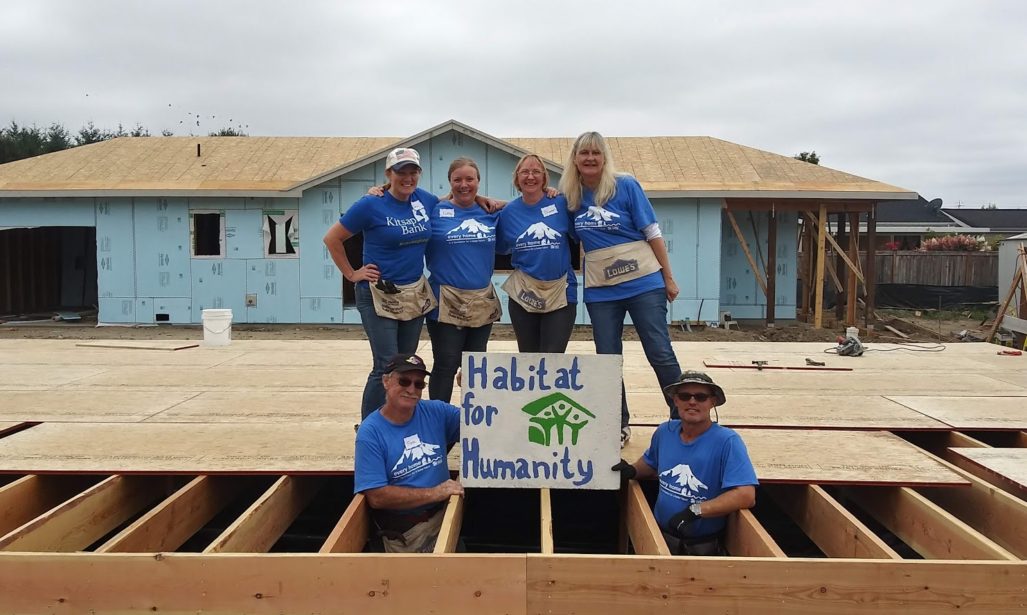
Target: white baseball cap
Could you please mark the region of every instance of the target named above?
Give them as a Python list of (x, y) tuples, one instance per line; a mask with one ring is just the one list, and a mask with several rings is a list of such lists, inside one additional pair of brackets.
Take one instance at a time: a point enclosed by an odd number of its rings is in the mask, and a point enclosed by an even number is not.
[(388, 155), (386, 161), (386, 169), (394, 170), (407, 165), (412, 164), (421, 169), (419, 153), (415, 150), (410, 148), (398, 148), (391, 151)]

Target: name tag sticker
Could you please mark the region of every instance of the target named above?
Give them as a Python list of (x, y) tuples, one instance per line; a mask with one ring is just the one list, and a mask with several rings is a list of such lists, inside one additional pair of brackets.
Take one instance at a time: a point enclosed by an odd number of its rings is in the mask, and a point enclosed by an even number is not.
[(455, 209), (444, 208), (439, 210), (439, 214), (440, 218), (453, 218), (455, 215)]
[(556, 205), (548, 205), (541, 208), (541, 212), (544, 217), (548, 217), (557, 213), (557, 209)]

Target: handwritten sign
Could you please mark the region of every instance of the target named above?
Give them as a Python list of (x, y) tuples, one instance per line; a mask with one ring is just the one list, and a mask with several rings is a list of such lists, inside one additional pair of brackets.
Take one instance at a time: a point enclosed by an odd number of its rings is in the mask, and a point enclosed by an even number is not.
[(512, 353), (464, 353), (462, 372), (463, 394), (458, 404), (461, 409), (461, 483), (473, 487), (560, 488), (585, 489), (617, 489), (620, 484), (619, 474), (609, 469), (619, 460), (620, 404), (622, 381), (622, 357), (618, 355), (591, 355)]

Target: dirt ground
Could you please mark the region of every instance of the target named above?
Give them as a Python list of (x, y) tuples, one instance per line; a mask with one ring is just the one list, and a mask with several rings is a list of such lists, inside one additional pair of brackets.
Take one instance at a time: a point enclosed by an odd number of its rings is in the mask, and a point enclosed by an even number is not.
[[(47, 314), (0, 318), (0, 339), (202, 339), (201, 325), (179, 325), (97, 326), (95, 312), (83, 312), (81, 321), (55, 321)], [(871, 333), (859, 322), (860, 336), (864, 342), (940, 342), (981, 341), (987, 333), (987, 327), (969, 313), (950, 312), (939, 314), (880, 311), (881, 319)], [(836, 337), (844, 333), (845, 325), (830, 323), (821, 329), (814, 329), (810, 324), (794, 321), (782, 321), (769, 328), (761, 321), (744, 321), (728, 329), (692, 325), (691, 331), (680, 325), (671, 325), (672, 338), (676, 341), (799, 342), (836, 342)], [(299, 325), (247, 324), (234, 323), (232, 327), (232, 337), (239, 340), (268, 339), (299, 340), (310, 339), (367, 339), (360, 325)], [(511, 325), (494, 325), (492, 339), (513, 341), (514, 335)], [(572, 336), (573, 340), (591, 340), (591, 327), (576, 326)], [(625, 327), (624, 340), (638, 340), (632, 327)], [(909, 338), (904, 338), (887, 329), (885, 325), (893, 327)], [(961, 340), (959, 334), (965, 331), (972, 335)], [(427, 340), (427, 330), (421, 335)]]

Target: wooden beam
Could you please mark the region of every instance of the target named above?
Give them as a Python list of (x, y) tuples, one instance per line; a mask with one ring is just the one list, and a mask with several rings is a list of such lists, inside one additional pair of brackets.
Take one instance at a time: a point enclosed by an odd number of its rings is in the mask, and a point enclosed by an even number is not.
[(242, 481), (236, 477), (222, 477), (200, 476), (195, 478), (157, 506), (142, 516), (98, 548), (95, 552), (152, 552), (176, 550), (198, 531), (238, 495), (242, 488)]
[[(847, 281), (852, 275), (850, 271), (845, 268), (844, 261), (845, 251), (836, 247), (835, 251), (834, 265), (839, 274), (840, 282), (840, 286), (835, 301), (835, 320), (840, 323), (844, 321), (845, 313), (845, 304), (847, 300)], [(848, 242), (847, 221), (847, 217), (845, 213), (838, 213), (836, 216), (836, 230), (833, 245), (844, 247), (847, 251)]]
[(85, 476), (30, 475), (19, 478), (0, 488), (0, 536), (5, 535), (56, 506), (90, 486), (95, 480)]
[(729, 554), (739, 557), (754, 557), (787, 558), (787, 556), (765, 529), (748, 509), (743, 509), (728, 516), (726, 532), (726, 548)]
[[(848, 268), (862, 283), (866, 283), (859, 269), (849, 257), (846, 252), (835, 239), (832, 235), (827, 234), (826, 239), (833, 247), (837, 255), (844, 261)], [(805, 212), (807, 216), (811, 217), (811, 221), (815, 224), (819, 224), (818, 217), (814, 216), (811, 212)]]
[(864, 322), (868, 331), (873, 329), (875, 319), (877, 274), (876, 261), (877, 240), (876, 225), (876, 202), (867, 214), (867, 226), (866, 273), (864, 286), (866, 295), (865, 300)]
[(756, 264), (748, 245), (732, 213), (729, 209), (724, 209), (725, 213), (748, 262), (756, 280), (766, 297), (767, 293), (767, 283), (765, 282), (761, 273), (761, 268)]
[(457, 495), (451, 495), (447, 503), (442, 524), (434, 549), (434, 553), (456, 553), (462, 525), (464, 502), (463, 496)]
[(672, 555), (656, 521), (645, 495), (637, 481), (628, 481), (625, 513), (628, 532), (635, 553), (641, 555)]
[(863, 280), (859, 260), (859, 213), (849, 213), (850, 231), (848, 238), (848, 257), (854, 268), (846, 278), (847, 285), (846, 290), (846, 325), (856, 325), (857, 312), (858, 278), (865, 285), (865, 280)]
[(123, 523), (144, 508), (164, 495), (165, 491), (160, 488), (164, 481), (140, 476), (121, 476), (116, 475), (106, 479), (69, 500), (12, 531), (0, 538), (0, 551), (72, 551), (83, 550)]
[(764, 485), (764, 489), (774, 500), (828, 557), (871, 559), (902, 559), (897, 553), (822, 488), (816, 485)]
[(767, 302), (766, 323), (769, 325), (774, 325), (776, 320), (776, 278), (777, 256), (778, 218), (776, 214), (776, 210), (772, 209), (769, 213), (768, 226), (768, 253), (766, 274), (767, 278)]
[(828, 559), (772, 559), (700, 557), (651, 557), (613, 558), (598, 556), (577, 557), (528, 555), (527, 602), (528, 612), (561, 615), (576, 613), (668, 613), (678, 611), (755, 615), (863, 615), (900, 612), (904, 615), (933, 615), (971, 610), (992, 615), (1022, 613), (1027, 582), (1027, 564), (1004, 562), (943, 562)]
[(945, 559), (1004, 560), (1017, 561), (1019, 558), (912, 489), (905, 487), (848, 487), (844, 490), (854, 501), (913, 549), (926, 558)]
[(540, 531), (541, 535), (540, 548), (541, 553), (546, 554), (551, 554), (555, 552), (553, 533), (552, 506), (551, 501), (551, 492), (549, 488), (541, 488), (540, 493), (541, 524)]
[[(811, 221), (817, 225), (817, 240), (816, 271), (814, 285), (815, 290), (814, 309), (814, 329), (820, 329), (823, 325), (823, 288), (826, 253), (826, 206), (821, 202), (819, 209), (819, 215)], [(811, 216), (810, 212), (806, 212), (806, 216)]]
[(325, 542), (318, 552), (322, 554), (331, 553), (357, 553), (362, 551), (367, 543), (369, 538), (371, 527), (370, 511), (363, 493), (358, 493), (353, 497), (339, 521), (330, 533)]
[(282, 476), (218, 537), (205, 549), (203, 553), (256, 553), (268, 551), (315, 496), (320, 483), (314, 477)]
[(800, 245), (800, 256), (798, 266), (798, 274), (800, 281), (799, 305), (798, 309), (799, 319), (805, 322), (809, 322), (810, 294), (812, 283), (811, 269), (812, 265), (811, 253), (812, 247), (812, 227), (808, 221), (804, 220), (801, 226)]

